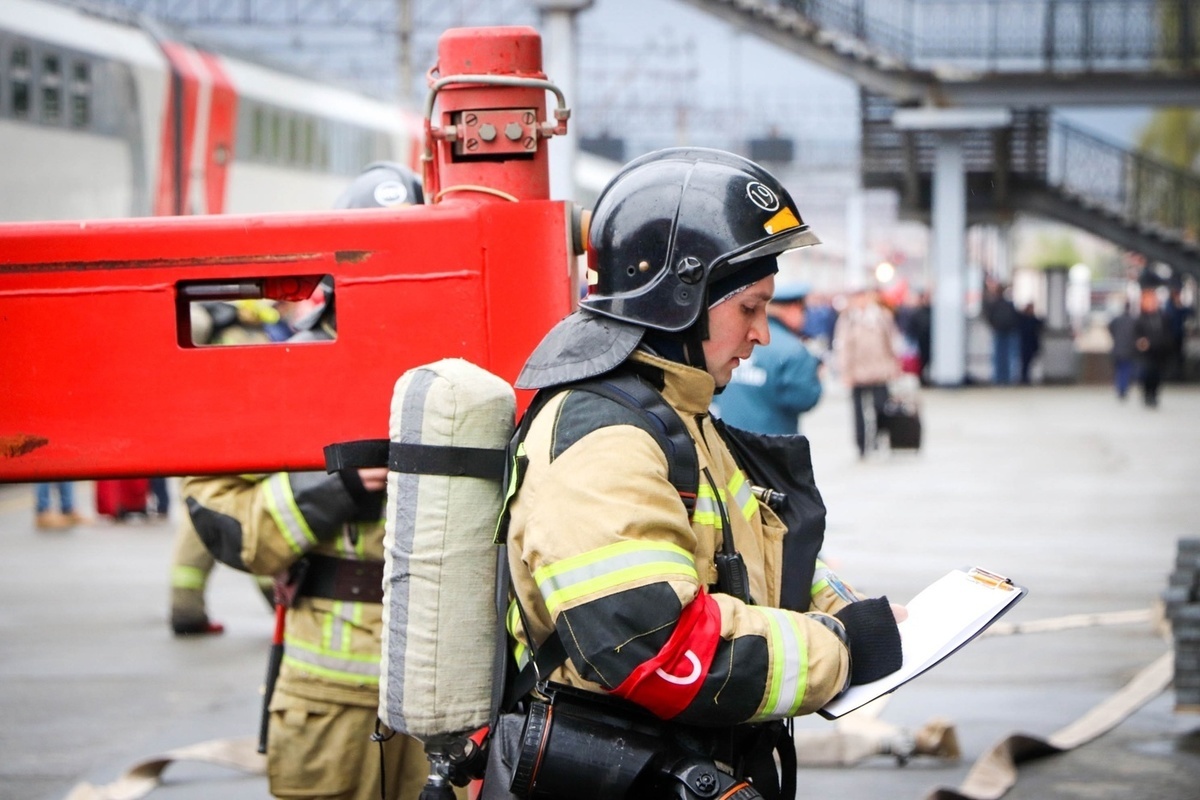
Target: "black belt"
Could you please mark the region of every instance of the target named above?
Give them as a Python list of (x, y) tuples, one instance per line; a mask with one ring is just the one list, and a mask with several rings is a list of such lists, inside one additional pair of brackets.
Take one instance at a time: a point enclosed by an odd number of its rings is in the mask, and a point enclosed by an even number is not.
[(341, 601), (383, 603), (383, 579), (384, 561), (359, 561), (320, 555), (311, 554), (304, 557), (307, 564), (302, 583), (298, 591), (298, 596), (317, 597)]

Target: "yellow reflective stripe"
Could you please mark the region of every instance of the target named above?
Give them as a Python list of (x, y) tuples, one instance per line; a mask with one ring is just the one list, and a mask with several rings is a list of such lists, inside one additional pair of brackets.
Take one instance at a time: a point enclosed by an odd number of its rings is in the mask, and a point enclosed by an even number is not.
[(307, 644), (288, 638), (285, 642), (286, 649), (283, 661), (296, 669), (328, 680), (359, 685), (379, 685), (379, 656), (355, 656), (351, 654), (345, 654), (341, 657), (333, 657)]
[(745, 474), (738, 468), (731, 477), (726, 487), (718, 492), (710, 485), (706, 483), (698, 488), (693, 522), (710, 526), (718, 530), (723, 528), (719, 508), (721, 504), (728, 505), (731, 497), (746, 520), (751, 520), (759, 511), (759, 504), (751, 489), (751, 485)]
[(859, 599), (834, 571), (818, 559), (810, 595), (814, 597), (823, 590), (827, 588), (834, 592), (838, 597), (847, 602), (854, 602)]
[(207, 573), (199, 568), (187, 566), (174, 566), (171, 573), (171, 584), (173, 588), (195, 590), (205, 588)]
[(693, 555), (683, 549), (670, 543), (646, 541), (623, 541), (537, 569), (533, 576), (551, 614), (555, 614), (559, 608), (582, 596), (606, 591), (651, 576), (678, 576), (698, 581)]
[(758, 502), (751, 490), (751, 485), (744, 473), (739, 468), (730, 479), (727, 490), (728, 496), (732, 497), (735, 505), (739, 507), (745, 519), (750, 520), (758, 513)]
[(512, 653), (519, 668), (523, 667), (529, 660), (529, 651), (527, 646), (516, 637), (518, 626), (520, 620), (519, 611), (514, 599), (509, 605), (506, 615), (506, 628), (513, 641)]
[(519, 612), (515, 600), (510, 601), (506, 615), (506, 628), (510, 636), (516, 637), (517, 632), (517, 627), (519, 620)]
[(496, 524), (493, 536), (493, 544), (501, 544), (505, 538), (506, 531), (502, 531), (501, 527), (508, 515), (508, 508), (517, 491), (518, 465), (518, 459), (524, 456), (525, 452), (524, 441), (520, 441), (509, 463), (508, 474), (508, 481), (505, 487), (505, 493), (499, 514), (497, 515)]
[(341, 537), (338, 541), (338, 549), (341, 554), (352, 560), (365, 560), (365, 536), (361, 535), (361, 528), (359, 523), (347, 523), (345, 527), (348, 534)]
[(796, 615), (783, 610), (752, 606), (751, 610), (764, 614), (768, 623), (771, 655), (768, 693), (758, 718), (763, 719), (795, 716), (802, 704), (807, 688), (808, 658), (803, 635)]
[(718, 503), (714, 488), (707, 483), (698, 487), (695, 509), (692, 518), (694, 523), (710, 526), (718, 530), (722, 527), (721, 519), (718, 508)]
[(264, 487), (265, 499), (268, 511), (292, 550), (298, 554), (302, 554), (316, 544), (317, 540), (296, 504), (286, 473), (277, 473), (267, 480)]

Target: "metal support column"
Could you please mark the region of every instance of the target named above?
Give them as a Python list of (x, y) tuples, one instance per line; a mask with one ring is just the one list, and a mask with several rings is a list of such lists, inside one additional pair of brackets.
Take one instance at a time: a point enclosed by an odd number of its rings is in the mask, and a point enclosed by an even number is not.
[(933, 177), (932, 214), (935, 287), (932, 299), (933, 310), (931, 379), (936, 385), (949, 386), (961, 385), (965, 379), (966, 350), (965, 272), (966, 266), (966, 190), (961, 133), (954, 131), (939, 134)]
[[(576, 48), (576, 15), (592, 6), (593, 0), (534, 0), (534, 4), (541, 12), (544, 49), (544, 70), (548, 78), (563, 91), (568, 107), (574, 106), (577, 99), (575, 88), (577, 75)], [(550, 182), (552, 198), (578, 202), (575, 175), (578, 136), (576, 132), (577, 126), (571, 125), (565, 136), (557, 136), (550, 151)]]
[(891, 123), (897, 130), (929, 130), (938, 134), (932, 186), (932, 214), (934, 271), (931, 380), (939, 386), (958, 386), (966, 381), (966, 179), (962, 139), (964, 131), (1001, 128), (1011, 125), (1011, 113), (1006, 109), (963, 109), (918, 108), (896, 110)]

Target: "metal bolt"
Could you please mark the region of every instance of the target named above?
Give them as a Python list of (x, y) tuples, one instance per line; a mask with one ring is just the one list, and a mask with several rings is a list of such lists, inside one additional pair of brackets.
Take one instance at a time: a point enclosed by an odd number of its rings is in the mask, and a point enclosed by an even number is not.
[(525, 125), (529, 125), (533, 124), (535, 120), (534, 114), (531, 112), (523, 112), (522, 119)]
[(479, 141), (473, 138), (469, 139), (465, 142), (465, 148), (470, 151), (478, 149), (479, 145)]
[(522, 126), (515, 122), (509, 122), (505, 127), (505, 136), (511, 141), (515, 142), (521, 139), (522, 135), (524, 134), (524, 130)]
[(698, 258), (689, 255), (680, 260), (676, 266), (676, 272), (683, 282), (689, 284), (696, 284), (702, 279), (704, 272), (704, 265)]
[(525, 149), (530, 150), (534, 149), (536, 145), (535, 139), (532, 137), (528, 137), (523, 141), (523, 145)]
[(694, 785), (696, 790), (704, 794), (710, 793), (717, 785), (716, 777), (713, 773), (706, 771), (698, 772), (694, 777)]
[(463, 123), (467, 126), (472, 127), (476, 125), (478, 121), (477, 116), (473, 113), (466, 113), (463, 118)]
[(490, 142), (494, 140), (497, 135), (497, 131), (494, 125), (490, 123), (485, 123), (479, 127), (479, 136), (483, 141)]

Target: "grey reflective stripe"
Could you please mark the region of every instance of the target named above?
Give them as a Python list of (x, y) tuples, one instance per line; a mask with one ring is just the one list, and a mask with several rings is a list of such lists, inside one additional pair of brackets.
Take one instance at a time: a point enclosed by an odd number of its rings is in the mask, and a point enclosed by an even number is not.
[(303, 554), (317, 544), (316, 538), (296, 505), (287, 473), (275, 473), (263, 485), (268, 510), (292, 550), (299, 554)]
[(823, 561), (817, 560), (811, 587), (811, 596), (815, 596), (826, 588), (830, 588), (838, 597), (847, 602), (855, 602), (861, 599), (845, 585), (836, 573), (825, 565)]
[(535, 571), (534, 577), (551, 613), (582, 595), (597, 592), (603, 593), (646, 576), (656, 576), (661, 579), (672, 574), (696, 578), (694, 558), (678, 547), (667, 543), (624, 541)]
[[(389, 642), (406, 643), (409, 619), (411, 559), (416, 526), (420, 474), (390, 472), (389, 477), (389, 501), (387, 513), (391, 515), (392, 536), (387, 553), (393, 561), (385, 575), (387, 593), (385, 597)], [(429, 370), (418, 369), (414, 371), (402, 398), (401, 415), (402, 426), (397, 439), (393, 434), (392, 440), (407, 443), (421, 443), (424, 422), (424, 412), (429, 391), (438, 378), (437, 374)], [(396, 721), (396, 727), (407, 728), (404, 702), (406, 695), (419, 689), (406, 684), (407, 654), (403, 646), (392, 645), (385, 655), (388, 659), (387, 719)]]
[(694, 515), (699, 515), (703, 514), (710, 515), (715, 515), (719, 527), (719, 514), (717, 514), (718, 507), (715, 496), (708, 492), (699, 492), (697, 498), (695, 508)]
[(738, 488), (733, 494), (733, 501), (741, 511), (744, 518), (751, 519), (757, 510), (757, 501), (752, 492), (750, 482), (739, 468), (730, 479), (729, 486), (731, 487), (736, 483)]
[(802, 704), (807, 687), (808, 668), (807, 649), (803, 643), (796, 615), (783, 610), (750, 605), (747, 609), (764, 614), (769, 622), (771, 655), (770, 660), (770, 672), (767, 695), (764, 700), (761, 718), (776, 718), (794, 715)]
[(336, 654), (330, 651), (323, 650), (309, 643), (289, 637), (285, 644), (285, 661), (302, 670), (329, 680), (350, 683), (378, 683), (379, 675), (379, 657), (375, 655), (357, 655), (350, 653)]

